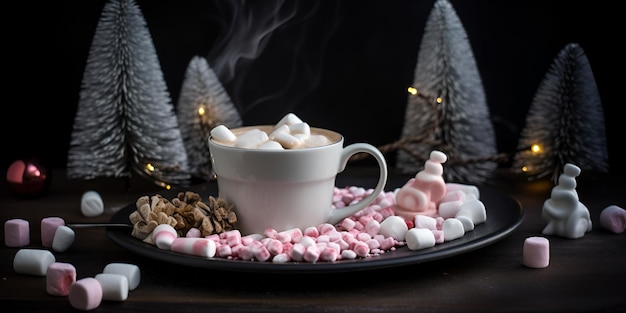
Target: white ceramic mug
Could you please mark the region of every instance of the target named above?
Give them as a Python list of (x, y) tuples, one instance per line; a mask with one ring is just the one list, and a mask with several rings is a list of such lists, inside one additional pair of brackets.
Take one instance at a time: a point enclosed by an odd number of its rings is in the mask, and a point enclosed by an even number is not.
[[(370, 205), (384, 189), (387, 181), (388, 172), (385, 158), (376, 147), (365, 143), (356, 143), (343, 147), (344, 139), (342, 135), (330, 130), (311, 127), (311, 133), (325, 135), (332, 143), (322, 146), (296, 149), (272, 150), (241, 148), (220, 144), (209, 138), (209, 147), (212, 165), (217, 178), (219, 197), (234, 204), (238, 220), (237, 225), (242, 234), (262, 233), (269, 228), (281, 231), (297, 228), (303, 230), (307, 227), (328, 223), (334, 224)], [(343, 171), (350, 157), (361, 152), (371, 154), (376, 160), (379, 167), (379, 179), (372, 193), (357, 203), (341, 208), (332, 208), (332, 198), (337, 174)], [(264, 125), (262, 126), (251, 126), (232, 129), (233, 133), (240, 134), (253, 128), (261, 129), (269, 133), (274, 126)]]

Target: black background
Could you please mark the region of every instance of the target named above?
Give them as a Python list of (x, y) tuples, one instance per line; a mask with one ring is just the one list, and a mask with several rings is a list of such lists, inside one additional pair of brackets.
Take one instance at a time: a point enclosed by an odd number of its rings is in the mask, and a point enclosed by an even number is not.
[[(261, 1), (264, 9), (279, 8), (274, 21), (276, 27), (261, 43), (243, 39), (240, 44), (259, 48), (252, 58), (242, 59), (232, 76), (221, 74), (220, 78), (240, 112), (245, 124), (276, 123), (285, 113), (292, 112), (313, 126), (332, 128), (344, 134), (347, 142), (368, 142), (374, 145), (383, 145), (398, 140), (402, 129), (407, 95), (406, 89), (412, 82), (423, 29), (435, 1), (339, 1)], [(568, 43), (579, 43), (590, 62), (604, 109), (610, 169), (614, 172), (624, 172), (622, 145), (624, 141), (619, 108), (622, 104), (623, 68), (623, 17), (618, 17), (617, 1), (451, 1), (452, 5), (465, 29), (481, 76), (500, 152), (513, 153), (531, 102), (539, 84), (557, 55)], [(3, 17), (4, 97), (1, 124), (4, 142), (0, 165), (4, 170), (17, 158), (37, 158), (51, 168), (64, 168), (84, 69), (92, 40), (105, 0), (90, 1), (22, 2), (5, 6)], [(137, 1), (147, 23), (173, 103), (177, 102), (186, 67), (193, 56), (199, 55), (215, 59), (216, 55), (234, 55), (220, 46), (221, 38), (229, 28), (228, 8), (236, 7), (241, 1)], [(251, 27), (248, 40), (266, 27), (258, 21), (258, 27)], [(389, 164), (394, 165), (393, 156), (389, 156)]]

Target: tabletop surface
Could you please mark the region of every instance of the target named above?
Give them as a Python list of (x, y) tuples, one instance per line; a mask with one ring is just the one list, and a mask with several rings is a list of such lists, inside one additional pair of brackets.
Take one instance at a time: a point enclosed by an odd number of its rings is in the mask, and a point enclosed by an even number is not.
[[(76, 240), (66, 252), (54, 252), (57, 262), (66, 262), (75, 265), (78, 279), (96, 276), (108, 263), (119, 262), (138, 265), (141, 272), (141, 284), (130, 292), (126, 301), (103, 301), (95, 312), (280, 312), (422, 312), (621, 312), (626, 310), (626, 293), (623, 287), (626, 277), (626, 233), (611, 233), (600, 226), (599, 215), (609, 204), (626, 208), (625, 179), (605, 174), (580, 175), (576, 189), (580, 200), (590, 211), (593, 229), (581, 238), (571, 239), (555, 236), (544, 236), (550, 241), (550, 265), (545, 269), (526, 268), (522, 263), (524, 239), (533, 236), (542, 236), (541, 231), (546, 224), (541, 215), (543, 202), (549, 198), (553, 183), (545, 180), (529, 181), (504, 171), (498, 171), (488, 187), (511, 198), (519, 204), (525, 214), (521, 224), (505, 237), (478, 249), (431, 261), (372, 269), (311, 273), (252, 272), (186, 266), (144, 256), (112, 242), (103, 227), (76, 229)], [(135, 202), (141, 196), (167, 192), (162, 188), (140, 177), (134, 177), (129, 180), (102, 178), (87, 181), (68, 180), (62, 170), (52, 172), (51, 186), (43, 196), (35, 198), (19, 197), (11, 193), (4, 178), (0, 196), (0, 216), (3, 223), (8, 219), (21, 218), (30, 221), (30, 244), (24, 248), (41, 248), (39, 223), (43, 217), (61, 216), (68, 223), (87, 223), (108, 222), (117, 211)], [(6, 247), (3, 234), (0, 252), (0, 300), (15, 311), (74, 311), (67, 297), (47, 294), (45, 277), (20, 274), (13, 270), (13, 259), (19, 248)], [(337, 177), (337, 186), (373, 186), (377, 177), (372, 168), (348, 169)], [(80, 197), (88, 190), (98, 191), (106, 205), (104, 215), (86, 218), (80, 211)], [(386, 191), (400, 187), (410, 176), (390, 173)], [(213, 181), (188, 187), (197, 191), (216, 190)]]

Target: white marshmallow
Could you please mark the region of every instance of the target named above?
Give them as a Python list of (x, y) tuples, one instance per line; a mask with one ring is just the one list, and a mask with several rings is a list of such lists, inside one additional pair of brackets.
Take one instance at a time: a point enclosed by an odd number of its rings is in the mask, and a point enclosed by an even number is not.
[(406, 241), (407, 247), (411, 250), (418, 250), (427, 248), (435, 246), (436, 243), (434, 234), (431, 230), (424, 228), (412, 228), (407, 231), (406, 236)]
[(452, 201), (440, 202), (438, 208), (439, 216), (443, 217), (444, 219), (447, 218), (455, 217), (455, 216), (458, 212), (460, 207), (463, 203), (463, 202), (456, 200)]
[(473, 185), (457, 183), (452, 183), (448, 182), (450, 183), (446, 183), (446, 191), (449, 192), (455, 191), (459, 190), (463, 192), (468, 196), (474, 197), (476, 199), (480, 199), (480, 192), (477, 186)]
[(134, 290), (139, 285), (141, 277), (140, 269), (137, 265), (124, 263), (109, 263), (104, 267), (103, 273), (107, 273), (120, 274), (125, 275), (128, 281), (129, 290)]
[[(331, 142), (331, 141), (323, 135), (310, 135), (305, 138), (299, 138), (302, 140), (302, 144), (300, 146), (301, 148), (318, 147), (324, 146), (332, 143)], [(300, 136), (296, 134), (296, 137)]]
[(269, 136), (263, 131), (259, 129), (251, 129), (242, 134), (237, 137), (234, 146), (242, 148), (256, 148), (268, 140), (269, 140)]
[(458, 212), (454, 217), (463, 216), (467, 216), (473, 221), (474, 225), (480, 224), (486, 221), (487, 217), (486, 214), (486, 210), (483, 202), (477, 199), (473, 199), (466, 202), (461, 205)]
[[(456, 201), (465, 202), (466, 200), (466, 193), (461, 190), (446, 190), (446, 194), (444, 196), (440, 201), (441, 202)], [(447, 188), (448, 184), (446, 184)]]
[(289, 128), (289, 132), (294, 135), (296, 134), (300, 134), (305, 135), (307, 136), (311, 134), (310, 127), (308, 123), (304, 122), (300, 123), (298, 123), (290, 125)]
[(152, 239), (155, 244), (159, 249), (170, 250), (172, 243), (177, 236), (177, 232), (171, 225), (167, 224), (160, 224), (152, 231)]
[(234, 144), (237, 138), (237, 136), (224, 125), (220, 125), (215, 127), (210, 131), (211, 137), (212, 137), (214, 141), (224, 144)]
[(387, 237), (391, 237), (399, 241), (403, 241), (408, 230), (408, 227), (403, 217), (392, 215), (383, 220), (380, 224), (380, 229), (379, 233)]
[(275, 126), (277, 128), (283, 125), (287, 125), (288, 126), (304, 122), (299, 118), (299, 117), (292, 113), (288, 113), (280, 120), (279, 121)]
[(39, 276), (45, 276), (49, 265), (56, 261), (55, 256), (50, 251), (42, 249), (21, 249), (14, 255), (13, 268), (16, 273)]
[(274, 134), (273, 140), (281, 144), (284, 148), (291, 149), (297, 147), (301, 144), (300, 140), (289, 133), (285, 132), (276, 132), (278, 133)]
[(290, 129), (288, 125), (281, 125), (280, 127), (276, 127), (269, 135), (269, 139), (272, 140), (277, 134), (282, 133), (290, 133)]
[(121, 274), (107, 273), (100, 273), (95, 276), (95, 279), (100, 283), (102, 290), (103, 295), (102, 298), (104, 300), (119, 301), (123, 301), (127, 300), (129, 292), (128, 280), (127, 277)]
[(444, 235), (444, 241), (449, 241), (457, 239), (463, 237), (465, 232), (463, 224), (459, 219), (453, 218), (447, 218), (443, 223), (442, 228)]
[(57, 252), (63, 252), (69, 249), (73, 243), (75, 239), (75, 234), (74, 230), (67, 226), (64, 225), (57, 227), (52, 244), (52, 249)]
[(104, 213), (104, 206), (103, 201), (99, 193), (95, 191), (87, 191), (82, 195), (81, 202), (81, 211), (84, 216), (91, 217), (98, 216)]
[(281, 144), (273, 140), (268, 140), (259, 146), (259, 149), (272, 150), (285, 150)]
[(473, 222), (470, 217), (463, 215), (461, 215), (456, 217), (462, 224), (465, 232), (472, 231), (475, 227), (474, 223)]
[(414, 227), (417, 228), (425, 228), (431, 230), (436, 230), (437, 228), (437, 222), (436, 218), (429, 216), (420, 214), (416, 214), (414, 218)]

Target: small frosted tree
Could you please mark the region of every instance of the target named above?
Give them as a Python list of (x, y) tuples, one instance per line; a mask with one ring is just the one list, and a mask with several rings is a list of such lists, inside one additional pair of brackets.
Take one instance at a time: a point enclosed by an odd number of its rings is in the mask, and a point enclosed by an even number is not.
[(98, 177), (130, 177), (133, 170), (164, 186), (168, 184), (186, 184), (189, 180), (187, 158), (177, 120), (153, 43), (144, 18), (139, 8), (133, 0), (111, 0), (105, 4), (94, 35), (82, 81), (80, 95), (72, 133), (67, 163), (67, 174), (69, 178), (92, 179)]
[(204, 57), (194, 56), (189, 63), (185, 75), (177, 107), (177, 112), (180, 129), (187, 153), (190, 173), (194, 176), (206, 180), (210, 180), (212, 175), (208, 140), (211, 129), (219, 125), (224, 125), (230, 128), (238, 127), (242, 125), (241, 117), (227, 93)]
[(444, 170), (444, 177), (449, 181), (461, 181), (471, 183), (480, 183), (485, 181), (497, 166), (497, 159), (494, 133), (481, 80), (466, 33), (454, 9), (447, 0), (437, 0), (428, 18), (419, 51), (411, 96), (409, 96), (401, 140), (396, 143), (399, 148), (397, 159), (397, 167), (405, 173), (414, 173), (419, 171), (432, 150), (439, 150), (447, 154), (449, 158)]
[(595, 80), (588, 60), (581, 46), (576, 43), (569, 43), (557, 55), (537, 90), (527, 116), (518, 144), (518, 151), (514, 156), (513, 166), (516, 171), (525, 173), (529, 179), (537, 179), (549, 176), (556, 183), (566, 163), (571, 163), (584, 170), (608, 171), (608, 158), (603, 110)]

